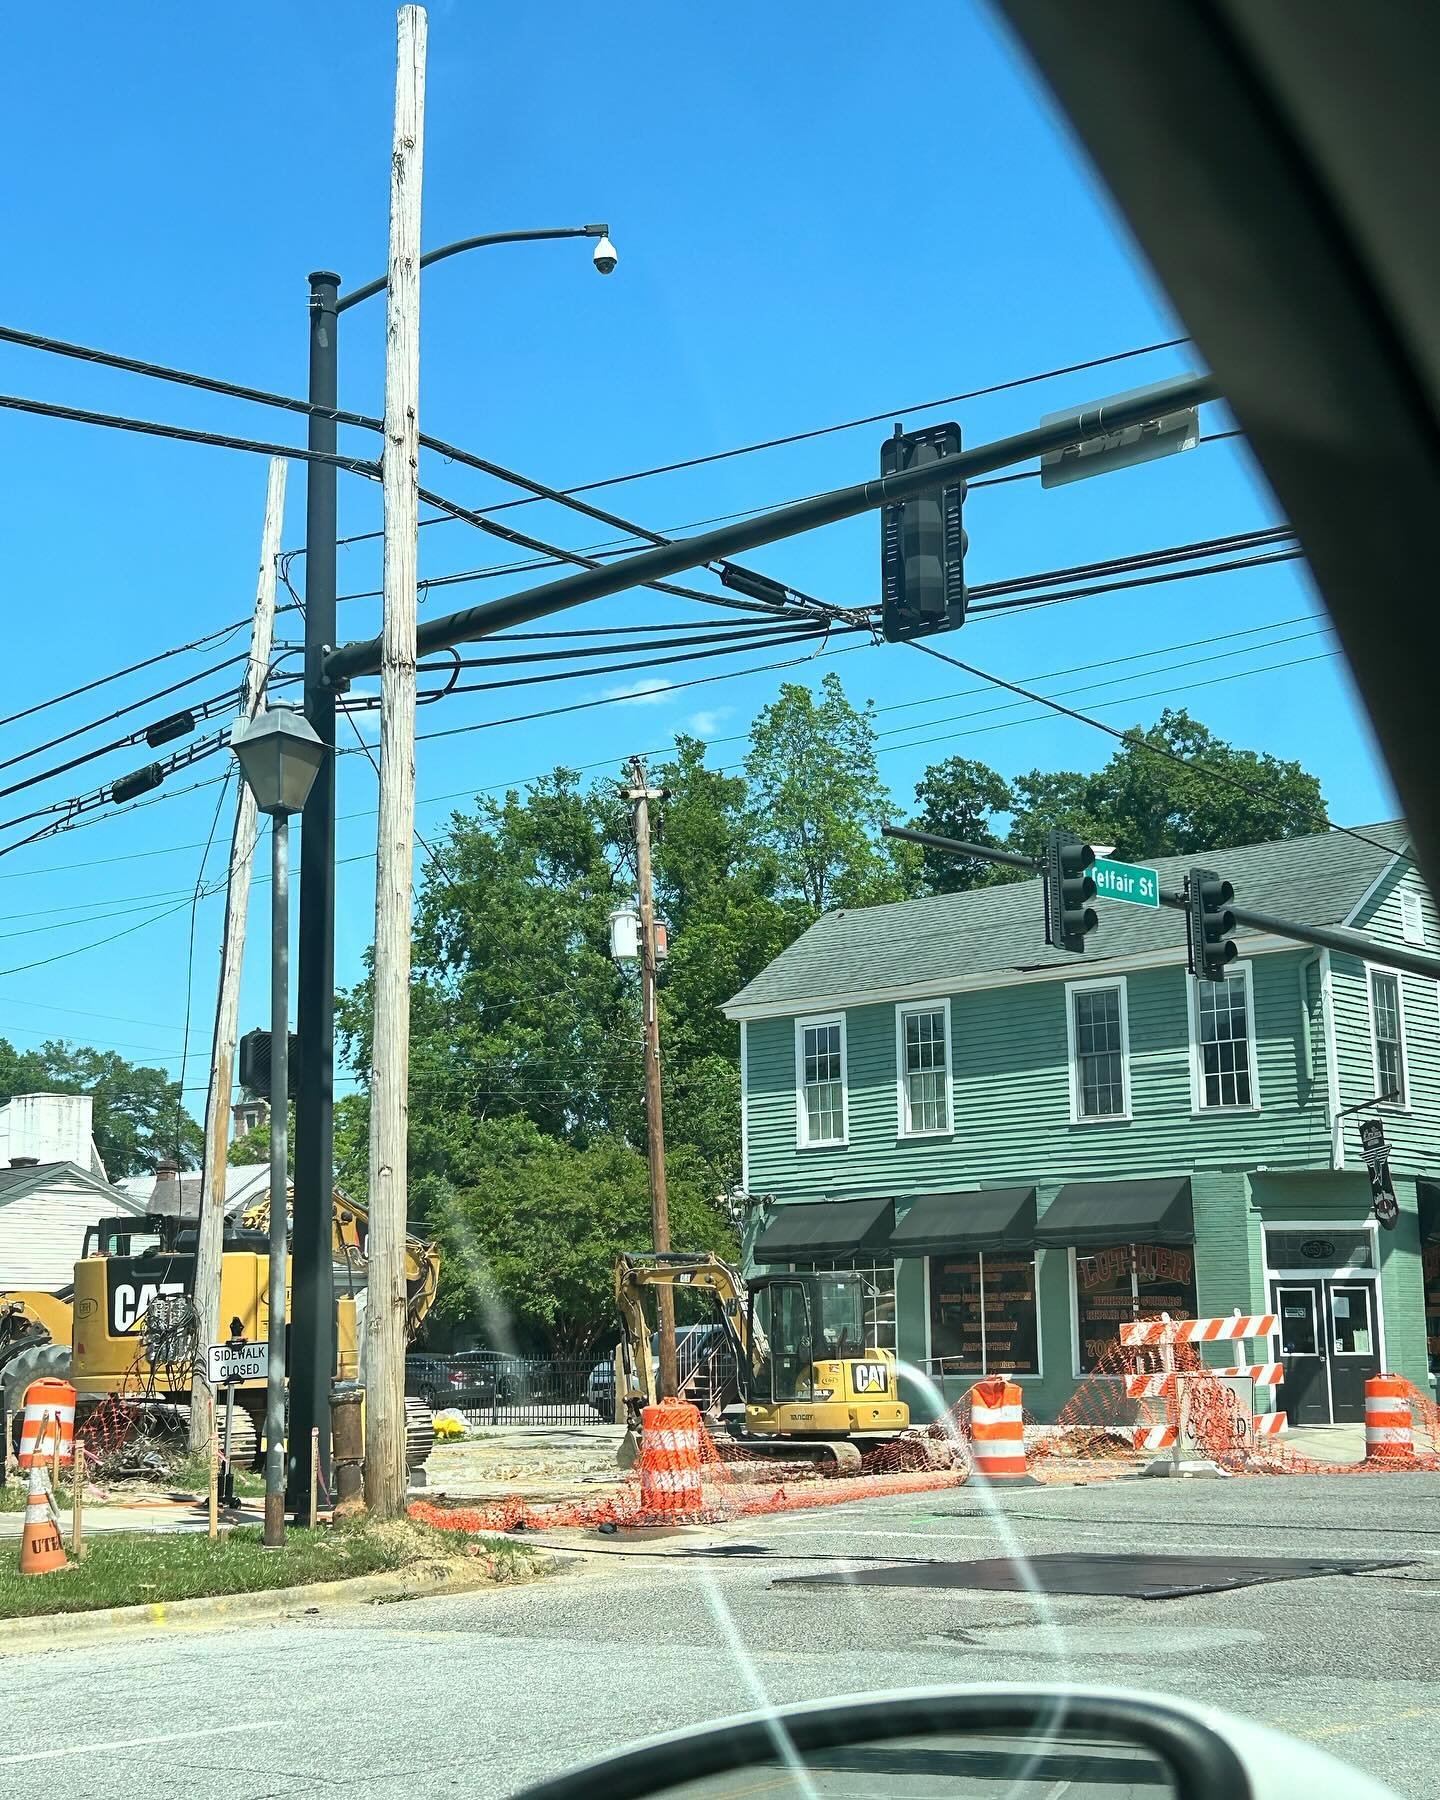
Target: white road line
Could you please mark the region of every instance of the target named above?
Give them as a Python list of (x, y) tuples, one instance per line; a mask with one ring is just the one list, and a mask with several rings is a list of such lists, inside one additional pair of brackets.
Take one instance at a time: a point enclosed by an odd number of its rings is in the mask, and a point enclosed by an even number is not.
[(281, 1721), (257, 1720), (185, 1732), (98, 1743), (64, 1746), (10, 1755), (0, 1756), (0, 1766), (8, 1766), (75, 1755), (103, 1753), (109, 1751), (176, 1743), (242, 1732), (276, 1728)]

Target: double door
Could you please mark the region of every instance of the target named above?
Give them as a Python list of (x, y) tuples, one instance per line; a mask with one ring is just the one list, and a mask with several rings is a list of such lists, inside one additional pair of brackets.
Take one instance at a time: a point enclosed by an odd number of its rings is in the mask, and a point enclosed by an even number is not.
[(1285, 1374), (1276, 1405), (1287, 1413), (1291, 1426), (1364, 1421), (1364, 1381), (1381, 1371), (1376, 1285), (1373, 1279), (1351, 1277), (1275, 1278), (1271, 1285), (1271, 1305), (1279, 1320), (1279, 1346)]

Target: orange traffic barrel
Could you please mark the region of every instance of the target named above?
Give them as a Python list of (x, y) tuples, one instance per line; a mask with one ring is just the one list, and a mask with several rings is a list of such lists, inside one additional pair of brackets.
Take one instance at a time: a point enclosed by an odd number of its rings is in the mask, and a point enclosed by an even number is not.
[(645, 1407), (642, 1414), (642, 1432), (639, 1461), (641, 1514), (677, 1520), (697, 1512), (702, 1506), (702, 1489), (699, 1409), (690, 1403), (673, 1400)]
[(58, 1437), (59, 1462), (63, 1465), (72, 1463), (76, 1398), (76, 1389), (69, 1383), (52, 1377), (31, 1382), (25, 1396), (18, 1461), (20, 1468), (29, 1468), (39, 1464), (49, 1467), (54, 1459)]
[(1365, 1381), (1365, 1461), (1408, 1463), (1414, 1460), (1413, 1431), (1410, 1384), (1394, 1374), (1381, 1374)]
[(67, 1567), (68, 1563), (46, 1471), (42, 1463), (31, 1465), (26, 1510), (22, 1531), (19, 1570), (21, 1575), (38, 1575)]
[(976, 1383), (969, 1392), (971, 1450), (976, 1473), (991, 1483), (1034, 1483), (1028, 1473), (1024, 1437), (1022, 1391), (1018, 1385), (996, 1376)]

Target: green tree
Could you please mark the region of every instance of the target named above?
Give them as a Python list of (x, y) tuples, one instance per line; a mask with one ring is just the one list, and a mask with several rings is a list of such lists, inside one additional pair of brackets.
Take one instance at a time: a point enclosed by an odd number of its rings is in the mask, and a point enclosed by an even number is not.
[[(635, 1147), (605, 1136), (581, 1148), (544, 1135), (529, 1121), (511, 1117), (473, 1127), (447, 1176), (424, 1176), (426, 1214), (443, 1255), (439, 1317), (482, 1320), (489, 1341), (503, 1348), (538, 1338), (556, 1355), (585, 1355), (614, 1328), (613, 1267), (619, 1251), (646, 1249), (651, 1239), (646, 1159)], [(734, 1235), (690, 1158), (680, 1153), (668, 1161), (672, 1240), (689, 1248), (735, 1254)]]
[(895, 861), (880, 848), (878, 832), (892, 805), (876, 765), (872, 701), (856, 709), (833, 670), (823, 677), (818, 694), (799, 684), (783, 683), (778, 698), (754, 719), (745, 767), (757, 839), (776, 854), (781, 891), (802, 899), (814, 912), (900, 897), (905, 888)]
[(22, 1051), (0, 1038), (0, 1104), (22, 1093), (48, 1092), (91, 1095), (93, 1102), (92, 1130), (98, 1152), (111, 1179), (153, 1171), (163, 1159), (172, 1158), (185, 1168), (197, 1167), (203, 1151), (203, 1130), (184, 1106), (181, 1084), (159, 1069), (130, 1062), (113, 1052), (51, 1039), (34, 1050)]
[[(990, 848), (1003, 847), (995, 826), (996, 817), (1010, 813), (1016, 803), (1009, 784), (995, 771), (980, 761), (962, 757), (953, 757), (927, 768), (914, 793), (921, 810), (914, 823), (918, 829)], [(937, 893), (958, 892), (1014, 877), (1014, 872), (980, 858), (955, 856), (924, 847), (920, 853), (920, 872), (927, 890)]]

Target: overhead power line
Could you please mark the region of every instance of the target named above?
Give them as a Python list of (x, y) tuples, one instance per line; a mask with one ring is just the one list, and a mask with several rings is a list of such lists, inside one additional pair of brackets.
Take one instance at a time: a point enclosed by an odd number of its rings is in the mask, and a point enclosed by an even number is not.
[[(1053, 699), (941, 651), (924, 639), (914, 638), (907, 641), (915, 648), (962, 671), (1050, 710), (1100, 731), (1122, 744), (1131, 745), (1197, 774), (1208, 776), (1266, 803), (1273, 803), (1276, 797), (1273, 791), (1246, 781), (1229, 770), (1210, 764), (1195, 762), (1165, 747), (1156, 745), (1136, 733), (1123, 731)], [(1313, 821), (1392, 855), (1393, 848), (1348, 827), (1335, 825), (1320, 813), (1307, 814)]]

